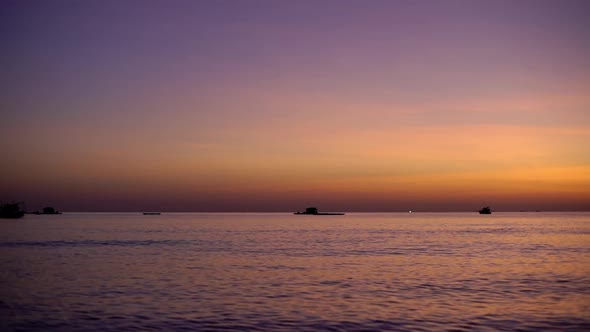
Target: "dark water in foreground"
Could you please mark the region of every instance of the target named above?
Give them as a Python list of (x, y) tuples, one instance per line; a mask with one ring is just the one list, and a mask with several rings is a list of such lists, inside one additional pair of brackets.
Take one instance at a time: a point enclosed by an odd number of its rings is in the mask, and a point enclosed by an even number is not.
[(23, 330), (103, 331), (152, 330), (374, 331), (379, 330), (412, 331), (540, 330), (573, 331), (590, 330), (590, 213), (501, 213), (485, 216), (469, 213), (414, 214), (351, 214), (344, 216), (296, 216), (288, 214), (172, 214), (157, 216), (144, 216), (140, 214), (66, 214), (58, 216), (26, 216), (22, 221), (0, 220), (0, 329), (4, 331)]

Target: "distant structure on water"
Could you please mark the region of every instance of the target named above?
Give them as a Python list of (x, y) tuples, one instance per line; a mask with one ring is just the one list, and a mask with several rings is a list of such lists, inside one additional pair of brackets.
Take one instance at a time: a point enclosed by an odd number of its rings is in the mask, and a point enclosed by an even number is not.
[(12, 219), (24, 217), (25, 211), (22, 203), (11, 203), (1, 204), (0, 202), (0, 218), (10, 218)]
[(41, 215), (54, 215), (61, 214), (63, 213), (59, 211), (52, 207), (47, 207), (43, 208), (42, 212), (37, 211), (32, 213), (32, 214)]
[(158, 212), (143, 212), (143, 215), (159, 215), (162, 213)]
[(490, 207), (488, 205), (487, 207), (483, 207), (483, 208), (479, 210), (479, 214), (491, 214), (492, 212)]
[(314, 207), (309, 207), (303, 212), (296, 212), (293, 214), (298, 215), (344, 215), (344, 213), (322, 213), (318, 212), (318, 209)]

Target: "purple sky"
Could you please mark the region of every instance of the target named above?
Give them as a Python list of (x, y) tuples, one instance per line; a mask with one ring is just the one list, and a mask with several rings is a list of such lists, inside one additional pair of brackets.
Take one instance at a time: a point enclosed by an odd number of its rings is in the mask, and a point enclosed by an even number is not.
[[(590, 135), (590, 1), (0, 1), (0, 108), (2, 116), (0, 137), (6, 156), (0, 159), (0, 200), (24, 200), (32, 209), (51, 204), (66, 210), (135, 210), (152, 209), (194, 211), (283, 211), (313, 205), (339, 210), (418, 210), (472, 210), (485, 203), (508, 209), (582, 209), (590, 208), (590, 149), (586, 145)], [(492, 178), (497, 185), (490, 194), (474, 191), (473, 183)], [(449, 191), (456, 193), (452, 198), (440, 193)]]

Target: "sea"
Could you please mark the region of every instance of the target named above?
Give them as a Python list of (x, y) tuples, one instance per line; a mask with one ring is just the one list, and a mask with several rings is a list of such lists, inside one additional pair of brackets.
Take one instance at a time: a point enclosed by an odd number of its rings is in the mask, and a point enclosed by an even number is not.
[(349, 213), (344, 216), (316, 216), (287, 213), (165, 213), (149, 216), (138, 213), (65, 213), (61, 215), (27, 215), (19, 220), (0, 219), (0, 331), (447, 331), (590, 331), (590, 213), (560, 213), (540, 212), (498, 213), (489, 214), (465, 213)]

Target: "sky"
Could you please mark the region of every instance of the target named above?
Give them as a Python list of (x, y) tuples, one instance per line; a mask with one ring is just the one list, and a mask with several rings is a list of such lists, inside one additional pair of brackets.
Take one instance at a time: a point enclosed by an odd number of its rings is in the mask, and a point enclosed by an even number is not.
[(382, 1), (374, 0), (252, 1), (57, 0), (53, 1), (0, 0), (0, 200), (24, 201), (29, 210), (50, 206), (66, 211), (297, 211), (313, 205), (325, 211), (474, 211), (487, 204), (500, 211), (539, 210), (590, 210), (590, 2), (566, 0), (546, 1)]

